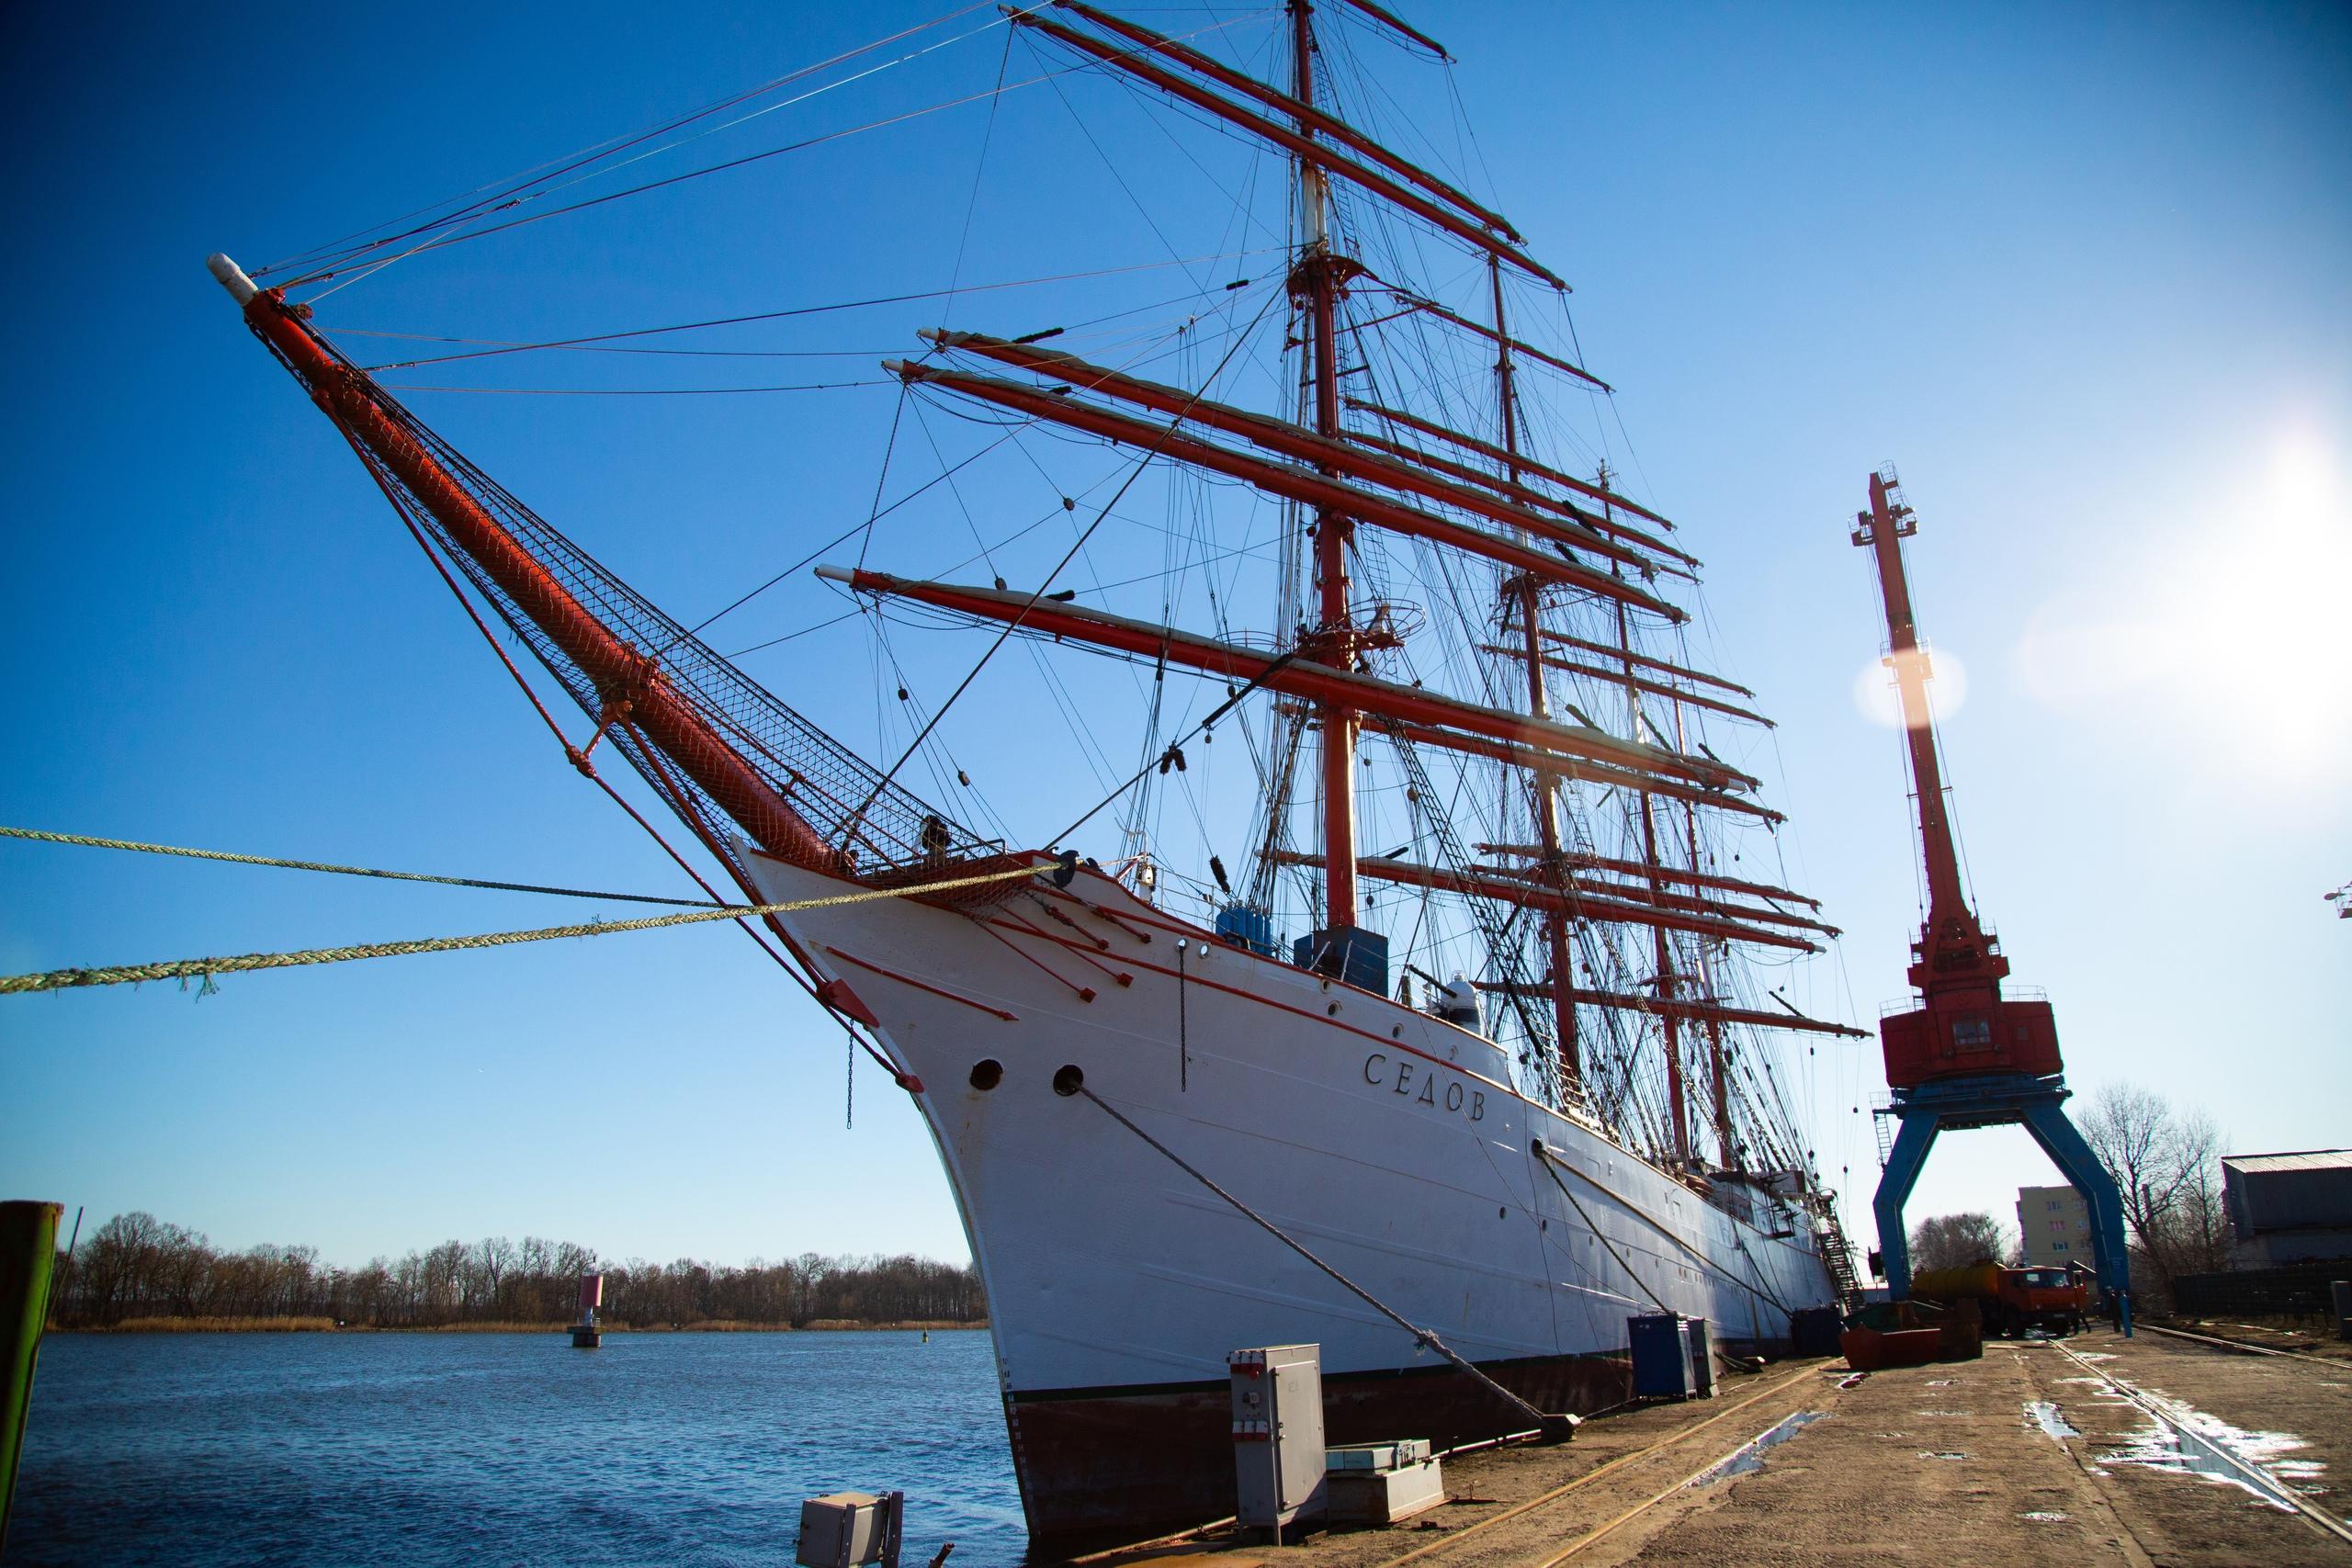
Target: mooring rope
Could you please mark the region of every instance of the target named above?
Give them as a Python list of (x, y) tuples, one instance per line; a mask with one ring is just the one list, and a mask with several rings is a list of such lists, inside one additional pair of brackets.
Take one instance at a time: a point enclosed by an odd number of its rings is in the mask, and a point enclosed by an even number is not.
[[(1563, 1167), (1602, 1191), (1609, 1190), (1539, 1139), (1535, 1146), (1540, 1162), (1600, 1246), (1611, 1255), (1662, 1313), (1673, 1312), (1612, 1245), (1558, 1175), (1557, 1167)], [(1750, 1283), (1717, 1265), (1657, 1219), (1613, 1192), (1610, 1196), (1696, 1260), (1703, 1269), (1768, 1303), (1785, 1314), (1792, 1310), (1761, 1285), (1765, 1271), (1760, 1262), (1735, 1233), (1735, 1243), (1758, 1269), (1758, 1283)]]
[(381, 869), (181, 847), (85, 835), (61, 833), (0, 825), (0, 836), (39, 842), (111, 849), (242, 864), (503, 891), (700, 908), (724, 908), (718, 899), (690, 899), (487, 880)]
[(636, 919), (326, 948), (276, 953), (255, 953), (0, 976), (0, 996), (155, 980), (200, 978), (208, 984), (218, 975), (440, 952), (488, 949), (537, 942), (637, 931), (917, 896), (1056, 873), (1061, 867), (1046, 863), (894, 889), (869, 890), (820, 898), (747, 906), (728, 906)]
[(1415, 1325), (1197, 1169), (1080, 1083), (1074, 1089), (1209, 1190), (1411, 1336), (1418, 1344), (1432, 1349), (1508, 1403), (1528, 1414), (1546, 1435), (1573, 1429), (1579, 1420), (1572, 1415), (1548, 1415), (1522, 1397), (1503, 1387), (1495, 1379), (1443, 1343), (1434, 1331)]
[(1633, 1268), (1561, 1179), (1554, 1166), (1555, 1157), (1548, 1145), (1537, 1139), (1535, 1145), (1538, 1160), (1586, 1226), (1588, 1232), (1619, 1265), (1632, 1280), (1647, 1295), (1662, 1314), (1673, 1311)]

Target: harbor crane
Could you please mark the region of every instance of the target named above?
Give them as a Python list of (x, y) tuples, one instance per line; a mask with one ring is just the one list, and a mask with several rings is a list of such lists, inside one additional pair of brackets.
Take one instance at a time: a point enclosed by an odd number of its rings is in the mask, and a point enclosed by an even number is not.
[(1917, 994), (1914, 1006), (1882, 1017), (1881, 1034), (1893, 1114), (1900, 1123), (1873, 1201), (1884, 1274), (1894, 1300), (1911, 1293), (1905, 1205), (1940, 1132), (2021, 1123), (2088, 1204), (2096, 1272), (2105, 1300), (2128, 1306), (2128, 1268), (2120, 1190), (2064, 1110), (2068, 1096), (2052, 1008), (2038, 991), (2003, 987), (2011, 964), (1968, 901), (1962, 885), (1928, 694), (1930, 659), (1919, 641), (1900, 543), (1918, 527), (1891, 465), (1870, 476), (1870, 510), (1858, 513), (1851, 542), (1872, 551), (1884, 606), (1888, 639), (1883, 660), (1894, 671), (1905, 734), (1925, 873), (1928, 908), (1906, 976)]

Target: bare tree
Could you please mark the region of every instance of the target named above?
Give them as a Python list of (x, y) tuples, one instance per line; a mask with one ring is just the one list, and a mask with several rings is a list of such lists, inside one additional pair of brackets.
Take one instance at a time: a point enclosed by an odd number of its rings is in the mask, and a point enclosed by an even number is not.
[(2235, 1247), (2227, 1213), (2220, 1162), (2225, 1144), (2222, 1132), (2208, 1113), (2199, 1109), (2177, 1117), (2174, 1140), (2182, 1175), (2176, 1187), (2172, 1207), (2157, 1222), (2172, 1274), (2221, 1272), (2232, 1267)]
[(2233, 1248), (2225, 1213), (2219, 1161), (2224, 1140), (2220, 1129), (2204, 1111), (2177, 1112), (2163, 1096), (2126, 1084), (2107, 1084), (2096, 1094), (2079, 1123), (2085, 1138), (2120, 1189), (2137, 1290), (2166, 1299), (2176, 1276), (2226, 1269)]
[(2009, 1251), (2006, 1228), (1989, 1213), (1969, 1213), (1929, 1217), (1914, 1227), (1910, 1239), (1910, 1263), (1915, 1273), (1997, 1261)]

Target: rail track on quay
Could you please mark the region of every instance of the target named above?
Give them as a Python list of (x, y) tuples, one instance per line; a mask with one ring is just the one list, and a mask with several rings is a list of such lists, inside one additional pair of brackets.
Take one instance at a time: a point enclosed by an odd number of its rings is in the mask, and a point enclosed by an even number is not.
[[(2056, 1340), (2051, 1347), (2137, 1408), (2143, 1416), (2168, 1433), (2184, 1453), (2193, 1452), (2222, 1469), (2256, 1495), (2291, 1510), (2325, 1535), (2346, 1545), (2352, 1545), (2352, 1526), (2320, 1507), (2268, 1469), (2239, 1454), (2227, 1443), (2210, 1438), (2185, 1421), (2182, 1410), (2173, 1403), (2112, 1373)], [(2283, 1351), (2272, 1351), (2175, 1330), (2156, 1329), (2158, 1333), (2229, 1350), (2249, 1349), (2342, 1369), (2344, 1364)]]
[(2135, 1325), (2139, 1331), (2190, 1342), (2222, 1350), (2290, 1359), (2330, 1368), (2340, 1372), (2352, 1373), (2352, 1360), (2309, 1354), (2303, 1351), (2264, 1346), (2243, 1340), (2173, 1328), (2143, 1322)]
[[(1789, 1413), (1833, 1408), (1845, 1385), (1811, 1382), (1814, 1376), (1838, 1369), (1831, 1360), (1755, 1393), (1724, 1411), (1630, 1452), (1537, 1497), (1419, 1548), (1372, 1565), (1385, 1568), (1436, 1559), (1439, 1568), (1448, 1568), (1448, 1554), (1465, 1542), (1474, 1548), (1451, 1562), (1508, 1564), (1510, 1568), (1559, 1568), (1579, 1561), (1597, 1545), (1681, 1498), (1685, 1498), (1790, 1420)], [(2225, 1438), (2201, 1431), (2197, 1410), (2120, 1376), (2103, 1363), (2109, 1358), (2086, 1358), (2058, 1339), (2046, 1342), (2079, 1372), (2093, 1378), (2168, 1437), (2192, 1471), (2230, 1482), (2293, 1516), (2335, 1546), (2352, 1548), (2352, 1524), (2327, 1510), (2289, 1480), (2239, 1451)], [(1810, 1382), (1811, 1390), (1770, 1412), (1778, 1421), (1752, 1420), (1758, 1432), (1643, 1495), (1604, 1518), (1560, 1521), (1579, 1532), (1563, 1543), (1472, 1540), (1512, 1519), (1525, 1519), (1634, 1464), (1667, 1453), (1732, 1416)], [(2243, 1351), (2350, 1372), (2347, 1362), (2156, 1327), (2155, 1336), (2189, 1350)], [(2100, 1503), (2111, 1511), (2122, 1501), (2099, 1484)], [(2117, 1513), (2114, 1522), (2132, 1531), (2131, 1520)]]
[[(1374, 1568), (1390, 1568), (1439, 1557), (1495, 1528), (1539, 1512), (1620, 1472), (1679, 1446), (1747, 1409), (1798, 1387), (1817, 1387), (1816, 1379), (1833, 1364), (1818, 1359), (1768, 1387), (1751, 1393), (1724, 1409), (1643, 1447), (1611, 1458), (1582, 1475), (1429, 1543), (1380, 1562)], [(1704, 1465), (1577, 1538), (1564, 1549), (1529, 1559), (1530, 1568), (1548, 1568), (1565, 1562), (1713, 1471), (1724, 1465), (1787, 1419), (1785, 1416), (1756, 1435), (1745, 1438)]]

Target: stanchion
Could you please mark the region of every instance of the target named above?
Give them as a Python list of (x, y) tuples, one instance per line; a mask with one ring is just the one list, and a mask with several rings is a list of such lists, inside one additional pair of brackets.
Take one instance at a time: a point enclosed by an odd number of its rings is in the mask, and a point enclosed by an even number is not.
[(0, 1202), (0, 1552), (4, 1554), (38, 1351), (45, 1323), (62, 1204), (16, 1201)]

